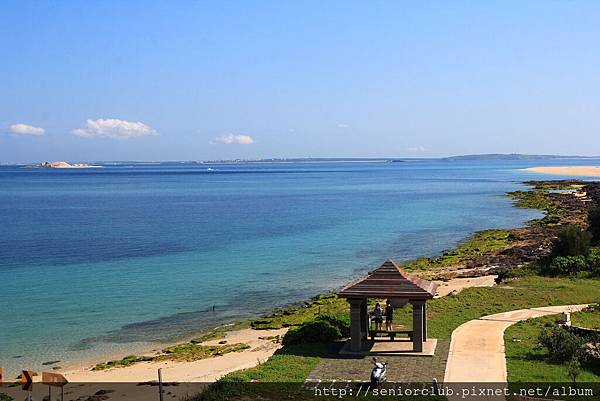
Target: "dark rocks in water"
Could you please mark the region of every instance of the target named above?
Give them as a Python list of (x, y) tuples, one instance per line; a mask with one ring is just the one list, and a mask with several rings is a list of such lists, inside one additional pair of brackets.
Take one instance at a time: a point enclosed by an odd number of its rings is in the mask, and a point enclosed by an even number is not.
[(102, 389), (93, 394), (96, 396), (100, 395), (104, 395), (108, 394), (113, 393), (116, 391), (114, 390), (106, 390)]

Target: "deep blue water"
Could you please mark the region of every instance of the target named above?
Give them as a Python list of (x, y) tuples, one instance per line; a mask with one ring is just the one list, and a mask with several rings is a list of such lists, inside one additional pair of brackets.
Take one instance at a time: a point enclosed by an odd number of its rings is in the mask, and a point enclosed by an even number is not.
[(540, 214), (536, 211), (514, 208), (505, 192), (523, 187), (520, 181), (541, 177), (518, 169), (534, 165), (593, 164), (589, 161), (528, 161), (365, 163), (261, 164), (213, 165), (209, 172), (206, 165), (182, 164), (104, 166), (100, 169), (65, 170), (0, 167), (0, 365), (8, 369), (38, 368), (41, 362), (59, 358), (67, 363), (91, 357), (107, 357), (123, 349), (132, 350), (151, 342), (181, 336), (203, 328), (262, 313), (279, 306), (334, 289), (391, 257), (400, 261), (438, 253), (453, 246), (476, 230), (497, 227), (515, 227)]

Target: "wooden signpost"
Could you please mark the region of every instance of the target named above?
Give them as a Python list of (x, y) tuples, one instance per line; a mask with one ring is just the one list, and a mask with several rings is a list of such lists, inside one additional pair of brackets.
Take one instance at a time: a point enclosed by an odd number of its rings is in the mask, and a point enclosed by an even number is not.
[(28, 397), (26, 398), (30, 401), (32, 400), (32, 395), (33, 381), (32, 376), (33, 378), (33, 372), (29, 370), (22, 370), (21, 378), (22, 386), (22, 390), (28, 392)]
[(64, 399), (64, 392), (63, 388), (69, 381), (62, 375), (57, 373), (47, 372), (42, 372), (42, 383), (48, 385), (48, 400), (52, 400), (52, 387), (59, 387), (61, 392), (61, 401), (65, 400)]
[(21, 378), (22, 386), (22, 390), (30, 392), (32, 391), (33, 383), (33, 372), (29, 370), (22, 370)]

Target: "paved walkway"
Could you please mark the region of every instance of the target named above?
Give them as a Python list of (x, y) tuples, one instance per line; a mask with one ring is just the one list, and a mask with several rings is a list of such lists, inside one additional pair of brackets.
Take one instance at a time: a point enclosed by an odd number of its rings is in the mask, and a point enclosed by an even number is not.
[[(387, 377), (389, 382), (424, 382), (431, 383), (434, 377), (439, 381), (443, 379), (449, 344), (449, 340), (438, 340), (435, 356), (409, 356), (389, 355), (376, 357), (379, 361), (388, 363)], [(369, 382), (372, 368), (372, 356), (344, 356), (336, 353), (322, 357), (307, 379), (308, 382), (323, 381), (344, 381)]]
[(579, 311), (588, 305), (566, 305), (518, 310), (491, 315), (467, 322), (455, 329), (452, 334), (445, 374), (444, 382), (488, 382), (503, 383), (507, 382), (507, 374), (504, 344), (504, 331), (513, 324), (523, 320), (559, 313)]

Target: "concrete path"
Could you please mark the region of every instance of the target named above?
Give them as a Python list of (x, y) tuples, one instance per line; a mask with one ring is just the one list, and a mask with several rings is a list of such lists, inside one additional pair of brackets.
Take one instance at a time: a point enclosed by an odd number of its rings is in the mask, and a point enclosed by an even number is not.
[(584, 308), (588, 305), (566, 305), (518, 310), (491, 315), (467, 322), (455, 329), (452, 334), (445, 374), (444, 382), (448, 383), (455, 382), (484, 382), (507, 383), (507, 374), (504, 343), (504, 331), (513, 324), (526, 319), (565, 312), (575, 312)]

